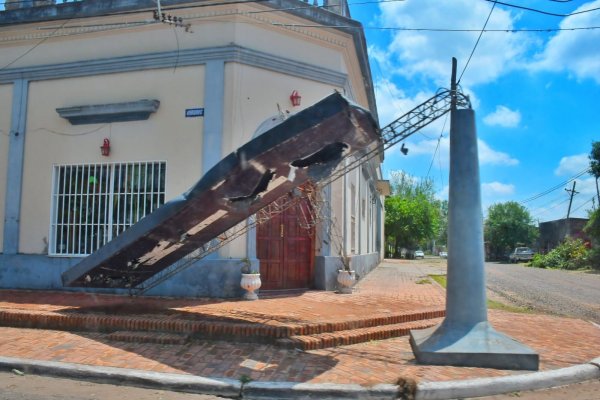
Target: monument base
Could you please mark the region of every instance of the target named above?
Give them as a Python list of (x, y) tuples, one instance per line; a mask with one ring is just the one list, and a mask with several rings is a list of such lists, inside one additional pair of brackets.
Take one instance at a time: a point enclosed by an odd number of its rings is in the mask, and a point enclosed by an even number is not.
[(422, 330), (411, 330), (410, 335), (410, 343), (418, 363), (433, 365), (444, 365), (519, 370), (539, 370), (539, 355), (531, 349), (508, 336), (496, 331), (487, 321), (479, 323), (467, 329), (452, 327), (444, 321), (441, 325)]

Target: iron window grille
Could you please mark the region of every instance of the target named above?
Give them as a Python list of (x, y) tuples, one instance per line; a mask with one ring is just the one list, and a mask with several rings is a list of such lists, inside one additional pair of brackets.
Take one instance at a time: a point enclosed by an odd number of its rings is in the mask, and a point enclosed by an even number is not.
[(84, 256), (92, 253), (163, 204), (165, 200), (166, 161), (152, 161), (148, 162), (88, 164), (80, 165), (55, 165), (53, 171), (53, 187), (49, 251), (50, 256)]

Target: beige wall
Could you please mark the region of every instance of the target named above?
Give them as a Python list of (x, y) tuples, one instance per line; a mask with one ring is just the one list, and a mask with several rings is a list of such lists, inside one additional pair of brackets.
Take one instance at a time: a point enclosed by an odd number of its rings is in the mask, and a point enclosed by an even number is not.
[(5, 105), (6, 106), (0, 107), (0, 253), (3, 248), (4, 219), (5, 211), (6, 182), (7, 174), (8, 151), (9, 141), (9, 135), (11, 123), (12, 103), (12, 98), (13, 84), (4, 84), (0, 86), (0, 104)]
[[(172, 26), (158, 23), (134, 29), (120, 29), (95, 33), (92, 28), (82, 28), (78, 30), (61, 30), (56, 33), (57, 37), (46, 39), (43, 44), (11, 66), (15, 68), (36, 65), (42, 65), (118, 57), (161, 52), (183, 50), (187, 48), (197, 48), (227, 45), (234, 41), (234, 25), (205, 21), (194, 25), (193, 33), (187, 33), (182, 29), (174, 30)], [(30, 40), (12, 42), (2, 49), (3, 57), (8, 60), (15, 59), (40, 40), (45, 32), (53, 32), (53, 29), (40, 30), (39, 27), (57, 27), (61, 23), (54, 21), (36, 25), (27, 30), (20, 26), (20, 30), (0, 32), (0, 37), (5, 36), (12, 38), (30, 37)], [(145, 14), (85, 19), (81, 24), (87, 26), (148, 20), (150, 13)], [(60, 36), (61, 32), (67, 35)]]
[[(92, 18), (68, 23), (75, 28), (60, 28), (60, 22), (53, 21), (27, 26), (19, 26), (0, 32), (0, 37), (10, 38), (9, 46), (3, 46), (3, 58), (15, 59), (50, 32), (54, 37), (45, 39), (44, 44), (11, 66), (18, 67), (80, 61), (160, 52), (223, 46), (233, 43), (246, 47), (345, 72), (340, 51), (333, 55), (327, 47), (339, 50), (353, 44), (347, 35), (332, 31), (273, 25), (278, 24), (307, 24), (307, 21), (281, 13), (252, 14), (238, 15), (242, 13), (270, 9), (263, 6), (238, 4), (200, 9), (169, 10), (169, 14), (180, 16), (193, 25), (188, 33), (182, 28), (175, 29), (170, 25), (158, 23), (139, 25), (135, 28), (106, 30), (103, 25), (146, 22), (152, 17), (150, 12)], [(116, 39), (119, 45), (114, 46)]]
[[(30, 84), (26, 139), (24, 179), (19, 252), (40, 253), (44, 252), (50, 217), (51, 176), (53, 164), (167, 160), (167, 200), (180, 194), (200, 178), (202, 147), (202, 118), (184, 119), (184, 108), (204, 107), (203, 91), (204, 67), (199, 66), (36, 82)], [(91, 25), (149, 20), (150, 13), (133, 14), (86, 19), (76, 31), (77, 35), (61, 36), (45, 40), (44, 44), (10, 67), (18, 67), (90, 60), (179, 50), (208, 48), (233, 44), (347, 74), (354, 101), (367, 107), (367, 97), (351, 36), (334, 30), (281, 26), (275, 24), (306, 24), (305, 20), (282, 13), (233, 15), (240, 11), (256, 11), (268, 9), (258, 3), (172, 11), (192, 23), (192, 33), (159, 23), (133, 29), (123, 29), (93, 33)], [(226, 155), (251, 139), (257, 127), (266, 119), (278, 113), (278, 104), (283, 112), (294, 113), (318, 101), (335, 90), (345, 92), (343, 88), (236, 63), (227, 63), (225, 69), (225, 101), (221, 155)], [(55, 112), (56, 107), (131, 101), (141, 99), (157, 99), (161, 101), (160, 109), (148, 121), (72, 126)], [(0, 37), (20, 37), (27, 40), (10, 42), (2, 48), (2, 56), (13, 60), (40, 40), (45, 31), (37, 28), (61, 26), (57, 21), (0, 32)], [(220, 252), (223, 257), (244, 257), (246, 248), (244, 236)], [(336, 183), (340, 187), (333, 191), (338, 229), (343, 228), (342, 186)], [(112, 151), (109, 159), (100, 155), (99, 147), (106, 136), (111, 140)], [(302, 106), (293, 108), (289, 99), (292, 90), (298, 90), (302, 97)], [(1, 87), (0, 98), (1, 104), (10, 104), (10, 91)], [(7, 175), (0, 159), (0, 192)], [(0, 194), (0, 217), (4, 211), (4, 193)], [(6, 147), (0, 137), (0, 155), (6, 154)], [(0, 110), (0, 117), (7, 113), (10, 117), (10, 110)], [(70, 32), (59, 28), (57, 35)], [(1, 118), (0, 130), (6, 123)]]
[[(185, 118), (185, 108), (203, 107), (204, 67), (187, 67), (146, 72), (115, 74), (85, 78), (80, 78), (35, 82), (30, 83), (26, 140), (19, 252), (27, 253), (43, 253), (50, 220), (51, 182), (53, 164), (120, 162), (160, 160), (167, 160), (166, 199), (168, 200), (182, 193), (198, 180), (201, 171), (202, 133), (203, 118)], [(125, 102), (141, 99), (158, 99), (161, 103), (159, 109), (149, 120), (107, 124), (73, 125), (58, 115), (55, 108), (68, 106)], [(100, 156), (100, 147), (105, 136), (111, 140), (111, 153), (109, 157)]]
[[(341, 91), (341, 88), (266, 70), (235, 63), (227, 63), (225, 79), (225, 110), (223, 154), (227, 154), (235, 150), (243, 144), (251, 140), (256, 130), (263, 121), (278, 114), (278, 106), (287, 115), (293, 114), (315, 103), (330, 94), (336, 89)], [(297, 90), (302, 97), (300, 107), (293, 107), (289, 98), (293, 90)]]

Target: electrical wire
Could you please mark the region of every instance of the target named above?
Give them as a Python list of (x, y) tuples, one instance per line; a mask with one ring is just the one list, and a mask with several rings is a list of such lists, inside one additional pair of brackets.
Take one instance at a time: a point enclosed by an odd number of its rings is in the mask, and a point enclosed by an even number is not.
[(437, 144), (430, 164), (427, 172), (426, 177), (428, 177), (435, 159), (437, 153), (440, 146), (441, 140), (443, 137), (443, 133), (445, 129), (447, 122), (449, 114), (446, 114), (442, 128), (441, 132), (438, 138)]
[(462, 78), (466, 70), (475, 51), (478, 45), (486, 27), (494, 10), (496, 5), (496, 1), (494, 0), (494, 2), (482, 29), (472, 50), (462, 71), (459, 78), (458, 79), (457, 84), (460, 84)]
[(61, 136), (74, 137), (83, 136), (95, 133), (101, 130), (110, 124), (106, 123), (92, 130), (79, 133), (69, 133), (57, 131), (47, 128), (37, 128), (30, 131), (29, 132), (31, 133), (39, 131), (44, 131), (53, 134)]
[(590, 199), (580, 205), (576, 208), (572, 210), (571, 209), (571, 213), (573, 213), (580, 209), (581, 208), (595, 199), (595, 196), (592, 196)]
[[(354, 29), (392, 31), (440, 32), (438, 33), (453, 32), (492, 32), (503, 33), (534, 32), (547, 33), (569, 31), (592, 30), (600, 29), (600, 26), (596, 26), (565, 28), (530, 28), (508, 29), (471, 29), (449, 28), (424, 28), (390, 27), (339, 25), (299, 24), (290, 24), (258, 21), (254, 22), (236, 21), (242, 23), (261, 25), (267, 25), (297, 28), (321, 28), (344, 29)], [(99, 28), (106, 27), (108, 29), (99, 29), (93, 32), (104, 32), (126, 28), (155, 24), (159, 22), (153, 21), (146, 21), (119, 23), (66, 26), (63, 24), (57, 27), (49, 27), (39, 28), (40, 30), (51, 29), (55, 30), (42, 40), (46, 40), (51, 37), (62, 37), (83, 35), (90, 32), (61, 33), (57, 36), (56, 32), (61, 29)], [(2, 40), (0, 42), (8, 43), (18, 41), (26, 40), (31, 38), (27, 36), (19, 37)], [(206, 21), (224, 23), (230, 21), (202, 19)], [(262, 10), (255, 13), (270, 12), (276, 12), (284, 10)], [(240, 12), (242, 13), (231, 14), (228, 16), (249, 14), (254, 12)], [(195, 17), (191, 19), (200, 19), (204, 17)], [(379, 3), (376, 1), (363, 3)], [(214, 18), (214, 16), (207, 16), (207, 18)], [(307, 8), (305, 7), (299, 7), (295, 9)], [(5, 68), (13, 64), (9, 63)], [(387, 0), (390, 1), (400, 1), (398, 0)], [(144, 11), (136, 11), (139, 13)]]
[(554, 209), (564, 204), (570, 200), (569, 197), (561, 202), (556, 204), (553, 206), (544, 210), (539, 211), (535, 213), (532, 217), (533, 218), (538, 219), (541, 215), (545, 214)]
[(588, 168), (578, 173), (574, 176), (570, 178), (566, 181), (560, 183), (542, 192), (530, 197), (520, 201), (521, 205), (535, 200), (563, 187), (567, 184), (571, 182), (585, 174), (590, 172), (590, 168)]
[(60, 25), (48, 36), (43, 38), (37, 43), (30, 48), (22, 54), (4, 66), (0, 67), (0, 71), (4, 70), (17, 62), (26, 56), (54, 35), (58, 31), (63, 28), (66, 24), (78, 16), (81, 10), (69, 17)]
[(568, 31), (591, 30), (600, 29), (600, 26), (579, 27), (571, 28), (529, 28), (507, 29), (472, 29), (450, 28), (417, 28), (395, 27), (387, 27), (365, 26), (361, 27), (346, 25), (328, 25), (306, 24), (297, 24), (271, 23), (271, 25), (278, 26), (304, 28), (336, 28), (353, 29), (376, 30), (403, 31), (441, 32), (439, 33), (450, 32), (493, 32), (506, 33), (529, 32), (553, 32)]
[(575, 12), (567, 14), (562, 14), (554, 13), (543, 10), (507, 3), (495, 0), (484, 0), (488, 2), (492, 2), (509, 7), (540, 13), (545, 15), (561, 17), (567, 17), (575, 15), (582, 14), (594, 11), (600, 10), (600, 7), (597, 7), (585, 10)]

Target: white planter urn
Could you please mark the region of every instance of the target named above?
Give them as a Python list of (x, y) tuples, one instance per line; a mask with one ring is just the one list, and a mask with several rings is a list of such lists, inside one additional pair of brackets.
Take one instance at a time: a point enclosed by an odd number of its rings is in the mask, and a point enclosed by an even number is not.
[(254, 291), (260, 289), (261, 283), (260, 274), (250, 274), (242, 273), (242, 276), (240, 286), (247, 292), (243, 294), (243, 299), (248, 300), (258, 300), (258, 295)]
[(348, 270), (338, 270), (337, 280), (339, 285), (339, 292), (341, 293), (348, 294), (352, 293), (352, 289), (356, 281), (355, 272), (354, 270), (346, 271)]

